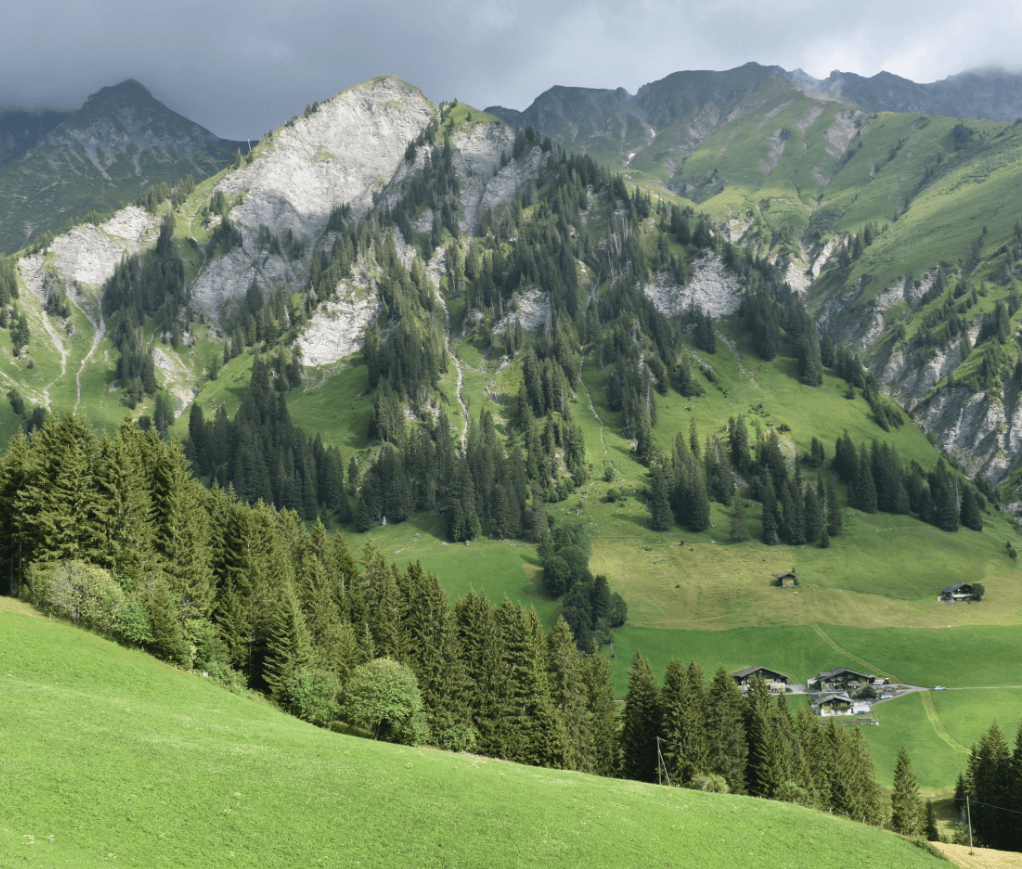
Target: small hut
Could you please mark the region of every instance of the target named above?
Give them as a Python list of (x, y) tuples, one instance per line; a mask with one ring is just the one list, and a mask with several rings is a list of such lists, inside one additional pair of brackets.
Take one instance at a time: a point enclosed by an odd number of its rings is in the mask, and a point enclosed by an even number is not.
[(775, 579), (773, 586), (780, 588), (797, 588), (800, 584), (796, 572), (779, 573), (774, 575)]

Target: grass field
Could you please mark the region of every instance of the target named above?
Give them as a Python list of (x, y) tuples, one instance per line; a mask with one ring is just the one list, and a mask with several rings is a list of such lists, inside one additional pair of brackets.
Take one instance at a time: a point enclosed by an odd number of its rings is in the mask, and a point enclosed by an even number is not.
[(313, 728), (250, 699), (73, 628), (13, 611), (22, 605), (8, 601), (0, 612), (0, 642), (4, 663), (0, 693), (0, 727), (3, 731), (4, 815), (0, 825), (0, 851), (4, 864), (83, 868), (111, 864), (150, 867), (347, 865), (352, 866), (733, 866), (782, 867), (819, 866), (821, 852), (840, 854), (842, 862), (891, 867), (935, 866), (932, 857), (892, 834), (785, 804), (604, 779), (362, 740)]

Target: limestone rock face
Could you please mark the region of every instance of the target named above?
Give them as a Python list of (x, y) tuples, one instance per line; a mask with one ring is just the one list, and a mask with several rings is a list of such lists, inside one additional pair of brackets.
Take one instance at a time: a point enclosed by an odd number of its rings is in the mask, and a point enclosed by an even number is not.
[(717, 319), (734, 313), (738, 308), (741, 299), (742, 285), (739, 279), (726, 268), (719, 254), (712, 252), (695, 261), (693, 277), (685, 287), (678, 286), (669, 276), (658, 275), (655, 281), (644, 288), (646, 294), (653, 302), (661, 314), (668, 317), (676, 316), (693, 305), (700, 307), (712, 317)]
[(244, 246), (205, 266), (192, 289), (195, 302), (212, 314), (226, 300), (243, 296), (254, 277), (266, 289), (287, 279), (294, 286), (305, 279), (308, 262), (287, 262), (262, 250), (255, 241), (262, 225), (279, 238), (289, 230), (312, 250), (325, 231), (331, 212), (340, 205), (350, 204), (356, 217), (364, 214), (373, 206), (373, 194), (389, 182), (404, 160), (405, 147), (423, 129), (435, 113), (435, 108), (414, 88), (393, 77), (381, 77), (348, 90), (323, 103), (308, 117), (299, 118), (274, 135), (272, 141), (257, 150), (253, 162), (226, 174), (217, 187), (226, 197), (240, 196), (242, 200), (228, 215), (241, 231)]
[(319, 307), (299, 342), (305, 363), (312, 366), (329, 365), (357, 352), (362, 346), (366, 327), (376, 318), (378, 311), (378, 299), (376, 294), (351, 285), (344, 285), (337, 300), (330, 300)]
[[(72, 293), (75, 283), (98, 289), (112, 276), (117, 265), (125, 254), (133, 254), (156, 239), (160, 223), (143, 209), (132, 206), (118, 212), (99, 227), (89, 224), (80, 225), (54, 240), (48, 249), (53, 256), (52, 268)], [(30, 256), (19, 260), (20, 276), (30, 290), (45, 301), (43, 281), (44, 259), (40, 256)]]

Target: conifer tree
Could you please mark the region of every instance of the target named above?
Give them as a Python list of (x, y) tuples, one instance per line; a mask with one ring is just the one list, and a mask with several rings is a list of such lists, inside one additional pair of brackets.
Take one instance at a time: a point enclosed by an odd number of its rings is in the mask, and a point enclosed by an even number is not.
[(826, 531), (822, 510), (817, 495), (812, 486), (807, 485), (804, 496), (805, 542), (811, 543), (819, 539), (822, 532)]
[(814, 801), (814, 791), (812, 775), (801, 745), (785, 694), (780, 693), (773, 711), (774, 739), (777, 751), (778, 763), (777, 767), (780, 784), (775, 794), (775, 798), (807, 805)]
[(826, 500), (827, 504), (827, 515), (826, 528), (827, 534), (831, 537), (839, 536), (843, 527), (843, 520), (841, 509), (836, 487), (832, 476), (828, 473), (826, 482), (827, 492)]
[(145, 441), (150, 454), (152, 514), (156, 530), (155, 547), (162, 560), (163, 569), (184, 613), (192, 618), (205, 619), (211, 613), (215, 594), (209, 544), (208, 518), (202, 506), (202, 496), (197, 484), (190, 476), (186, 460), (179, 442), (164, 443), (150, 430)]
[(605, 656), (599, 653), (599, 645), (594, 641), (587, 656), (583, 660), (583, 666), (589, 721), (590, 754), (586, 760), (590, 768), (582, 770), (606, 777), (617, 777), (620, 771), (620, 759), (617, 706), (610, 669), (610, 663)]
[(478, 750), (487, 756), (506, 757), (505, 740), (508, 711), (506, 666), (502, 656), (493, 611), (486, 597), (472, 591), (456, 602), (455, 611), (461, 659), (468, 681), (468, 706), (474, 726), (478, 734)]
[(732, 501), (732, 511), (731, 540), (735, 542), (741, 542), (748, 539), (748, 533), (745, 520), (745, 510), (741, 490), (735, 485)]
[(656, 738), (659, 734), (660, 724), (659, 691), (649, 663), (637, 649), (631, 665), (629, 683), (625, 699), (620, 738), (621, 742), (622, 774), (625, 778), (641, 781), (652, 782), (657, 780), (658, 759)]
[(832, 808), (832, 784), (837, 774), (835, 767), (832, 743), (825, 731), (820, 727), (818, 719), (813, 715), (809, 706), (800, 706), (796, 714), (795, 727), (797, 738), (811, 776), (813, 804), (817, 809), (828, 810)]
[(911, 768), (911, 761), (903, 744), (898, 755), (894, 776), (894, 783), (891, 798), (891, 825), (894, 830), (905, 835), (918, 835), (924, 832), (925, 818), (916, 780)]
[(271, 695), (279, 702), (284, 696), (286, 680), (301, 671), (311, 669), (313, 661), (312, 644), (296, 592), (290, 583), (278, 589), (278, 597), (273, 603), (273, 612), (267, 626), (265, 654), (262, 665), (262, 677)]
[(398, 661), (402, 660), (400, 625), (400, 602), (394, 570), (387, 564), (384, 555), (372, 541), (367, 541), (363, 549), (361, 560), (364, 570), (362, 578), (366, 592), (366, 602), (369, 625), (377, 657), (388, 657)]
[(864, 443), (860, 448), (860, 454), (857, 464), (856, 475), (851, 486), (851, 490), (854, 496), (854, 507), (863, 512), (872, 514), (877, 512), (877, 494), (870, 461)]
[(744, 722), (748, 753), (745, 775), (748, 791), (751, 795), (772, 798), (782, 783), (782, 769), (773, 718), (773, 706), (765, 680), (757, 674), (753, 679), (745, 698), (744, 711)]
[(461, 656), (456, 623), (445, 591), (435, 574), (424, 572), (417, 561), (407, 568), (401, 588), (403, 594), (402, 645), (406, 662), (417, 678), (426, 717), (434, 744), (449, 750), (472, 750), (477, 736), (470, 720), (468, 706), (468, 682)]
[(190, 665), (188, 650), (181, 624), (180, 612), (165, 578), (160, 573), (153, 573), (148, 576), (145, 586), (141, 589), (140, 596), (145, 610), (149, 628), (150, 638), (146, 645), (153, 654), (170, 662), (182, 665)]
[(564, 767), (566, 755), (566, 738), (563, 721), (551, 698), (546, 676), (542, 630), (534, 609), (523, 610), (521, 605), (513, 605), (506, 597), (494, 612), (494, 620), (501, 643), (501, 654), (507, 676), (505, 699), (509, 710), (504, 722), (506, 731), (504, 756), (511, 760), (554, 768)]
[(768, 545), (775, 545), (778, 541), (778, 529), (779, 525), (777, 501), (770, 474), (764, 472), (760, 479), (760, 487), (762, 507), (762, 525), (761, 540)]
[(925, 815), (924, 834), (929, 842), (941, 841), (936, 821), (936, 816), (933, 805), (932, 800), (926, 799)]
[(650, 510), (651, 514), (650, 527), (656, 531), (669, 531), (673, 523), (669, 498), (667, 477), (663, 465), (659, 462), (653, 462), (650, 467), (651, 488), (650, 503)]
[(742, 794), (746, 792), (745, 778), (748, 754), (741, 695), (735, 682), (721, 665), (707, 690), (706, 711), (707, 742), (710, 747), (709, 767), (711, 772), (721, 775), (725, 780), (731, 793)]
[(589, 771), (594, 767), (584, 663), (567, 623), (562, 616), (546, 640), (546, 667), (551, 699), (563, 722), (566, 740), (565, 753), (565, 764), (567, 768)]
[(1011, 837), (1005, 833), (1011, 823), (1006, 813), (990, 807), (1009, 808), (1012, 801), (1009, 783), (1010, 758), (1008, 749), (996, 720), (981, 739), (978, 747), (974, 745), (970, 753), (966, 778), (967, 792), (974, 802), (972, 806), (972, 822), (976, 836), (989, 847), (1001, 848)]
[(697, 775), (705, 772), (706, 758), (705, 711), (703, 707), (702, 680), (701, 672), (688, 672), (680, 660), (674, 659), (668, 665), (661, 694), (662, 733), (664, 741), (661, 748), (671, 782), (676, 785), (687, 785)]
[(972, 530), (981, 531), (983, 527), (983, 523), (977, 500), (971, 486), (964, 486), (961, 499), (960, 514), (960, 520), (962, 525)]

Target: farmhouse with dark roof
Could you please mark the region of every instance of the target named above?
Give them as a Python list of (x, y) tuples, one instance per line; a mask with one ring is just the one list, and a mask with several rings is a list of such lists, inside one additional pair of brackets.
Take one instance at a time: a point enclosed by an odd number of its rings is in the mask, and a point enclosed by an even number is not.
[(945, 587), (941, 592), (938, 600), (945, 602), (974, 601), (981, 599), (972, 586), (965, 583), (957, 583)]
[(813, 704), (813, 711), (818, 715), (822, 716), (845, 715), (851, 715), (854, 711), (854, 704), (850, 697), (845, 693), (830, 693), (822, 696), (819, 701)]
[(790, 683), (790, 678), (786, 675), (761, 666), (751, 666), (730, 674), (740, 688), (747, 688), (751, 683), (754, 677), (758, 675), (763, 677), (771, 691), (783, 691)]
[(871, 685), (876, 681), (876, 677), (872, 675), (867, 675), (843, 667), (823, 672), (813, 679), (808, 680), (807, 686), (811, 692), (832, 692), (855, 691)]

